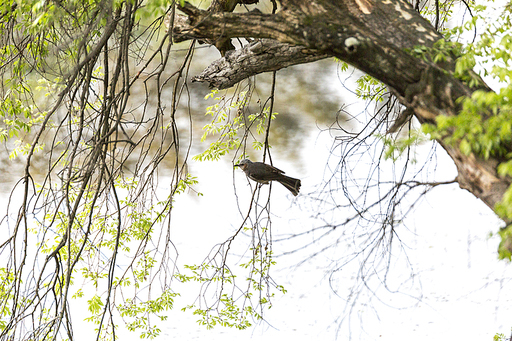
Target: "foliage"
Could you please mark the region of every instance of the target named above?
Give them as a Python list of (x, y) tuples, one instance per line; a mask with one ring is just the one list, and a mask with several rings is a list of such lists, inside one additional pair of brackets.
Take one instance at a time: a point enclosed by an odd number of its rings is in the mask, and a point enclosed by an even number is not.
[(384, 96), (387, 92), (386, 85), (372, 77), (368, 75), (364, 75), (357, 79), (356, 84), (357, 84), (356, 93), (359, 98), (363, 100), (368, 100), (378, 102), (384, 101)]
[(494, 335), (493, 340), (494, 341), (506, 341), (506, 337), (505, 335), (501, 333), (498, 333)]
[[(495, 92), (482, 89), (474, 91), (470, 98), (463, 98), (459, 100), (461, 111), (457, 116), (437, 116), (435, 125), (424, 125), (424, 132), (429, 134), (433, 138), (442, 139), (451, 144), (459, 146), (460, 150), (469, 156), (470, 152), (484, 159), (492, 157), (502, 160), (498, 167), (498, 171), (501, 176), (512, 176), (512, 111), (512, 66), (510, 62), (512, 58), (512, 23), (510, 19), (511, 7), (506, 5), (504, 12), (495, 20), (487, 24), (482, 34), (474, 41), (465, 45), (456, 56), (455, 75), (472, 87), (480, 86), (480, 79), (472, 69), (478, 70), (482, 77), (492, 78), (497, 82), (499, 89)], [(447, 38), (455, 38), (469, 31), (474, 30), (484, 22), (484, 17), (477, 15), (460, 27), (454, 28), (447, 33)], [(507, 219), (512, 219), (512, 188), (510, 188), (495, 209), (500, 216)], [(445, 41), (442, 46), (456, 46), (459, 50), (458, 43), (447, 44)], [(476, 6), (477, 13), (484, 10), (484, 6)]]
[[(65, 211), (47, 212), (39, 227), (32, 230), (37, 235), (47, 226), (55, 225), (53, 244), (48, 238), (40, 247), (42, 254), (51, 255), (58, 251), (63, 261), (74, 260), (76, 267), (69, 280), (72, 285), (77, 278), (84, 282), (72, 297), (78, 299), (84, 297), (84, 290), (89, 293), (90, 287), (95, 288), (96, 293), (88, 301), (88, 309), (91, 315), (85, 319), (101, 327), (104, 311), (111, 308), (104, 306), (111, 295), (115, 295), (116, 291), (122, 292), (124, 288), (131, 288), (138, 292), (144, 292), (143, 288), (149, 284), (158, 261), (151, 251), (139, 252), (132, 256), (131, 265), (125, 268), (123, 275), (114, 277), (103, 269), (110, 267), (111, 258), (107, 256), (111, 252), (119, 257), (123, 256), (129, 259), (133, 249), (152, 240), (155, 232), (153, 225), (169, 212), (170, 208), (166, 200), (149, 207), (134, 203), (128, 199), (118, 201), (121, 205), (132, 210), (127, 213), (125, 226), (120, 226), (117, 219), (118, 211), (109, 212), (108, 205), (93, 208), (89, 201), (84, 204), (74, 220), (70, 220)], [(142, 300), (136, 295), (132, 298), (126, 298), (125, 303), (117, 306), (120, 316), (125, 318), (130, 317), (134, 322), (125, 321), (127, 329), (131, 331), (141, 330), (141, 338), (153, 338), (158, 335), (160, 329), (151, 325), (148, 318), (153, 315), (164, 321), (166, 317), (160, 313), (173, 307), (173, 299), (177, 294), (166, 288), (156, 299)], [(116, 189), (130, 192), (136, 189), (138, 184), (134, 179), (125, 179), (117, 178)], [(177, 185), (177, 192), (183, 192), (185, 188), (198, 183), (189, 176)], [(69, 239), (67, 247), (61, 247), (60, 242), (68, 229), (73, 232)], [(98, 289), (104, 286), (106, 281), (110, 282), (111, 290), (104, 294), (99, 294)], [(70, 204), (76, 203), (78, 191), (74, 190), (70, 194)], [(94, 190), (88, 190), (86, 195), (90, 201), (94, 196)], [(42, 187), (41, 192), (48, 196), (51, 192)], [(101, 333), (109, 334), (108, 328), (103, 327)], [(62, 278), (61, 282), (66, 284), (66, 278)], [(86, 231), (81, 227), (87, 226)]]
[(219, 291), (213, 295), (218, 298), (211, 302), (201, 298), (197, 304), (189, 305), (181, 310), (192, 310), (194, 315), (200, 316), (198, 323), (210, 329), (218, 325), (226, 327), (234, 327), (242, 330), (251, 326), (251, 320), (261, 320), (264, 308), (272, 308), (271, 300), (276, 294), (270, 290), (273, 288), (284, 294), (286, 291), (283, 286), (275, 284), (270, 280), (269, 273), (275, 262), (272, 258), (272, 252), (267, 248), (259, 244), (254, 248), (250, 249), (252, 253), (251, 258), (245, 263), (238, 264), (240, 268), (249, 271), (245, 279), (247, 286), (238, 299), (234, 299), (232, 294), (226, 294), (237, 288), (237, 275), (228, 268), (225, 261), (219, 267), (210, 261), (197, 265), (186, 265), (185, 269), (191, 274), (177, 273), (176, 278), (183, 282), (195, 281), (200, 283), (206, 288), (215, 283), (221, 286)]
[[(421, 144), (427, 140), (426, 136), (420, 130), (414, 129), (415, 130), (410, 130), (406, 136), (395, 139), (389, 136), (385, 135), (377, 135), (383, 142), (385, 147), (385, 151), (383, 156), (385, 160), (390, 159), (395, 163), (401, 156), (402, 158), (403, 153), (409, 151), (411, 147)], [(414, 162), (414, 159), (411, 161)]]
[[(154, 235), (164, 233), (164, 225), (177, 195), (193, 187), (198, 182), (193, 176), (178, 170), (169, 177), (170, 190), (162, 201), (153, 192), (155, 169), (167, 154), (178, 154), (177, 136), (162, 140), (156, 149), (155, 136), (171, 135), (176, 126), (173, 112), (166, 121), (163, 117), (164, 106), (150, 104), (147, 96), (142, 110), (133, 109), (128, 100), (132, 86), (143, 88), (138, 80), (142, 74), (158, 78), (165, 66), (169, 51), (161, 52), (167, 37), (158, 38), (164, 14), (172, 8), (174, 1), (167, 0), (142, 2), (138, 0), (105, 2), (100, 0), (51, 2), (31, 0), (27, 1), (3, 1), (0, 5), (0, 96), (0, 139), (10, 151), (10, 159), (26, 163), (19, 184), (13, 191), (20, 200), (9, 202), (17, 213), (7, 212), (1, 229), (10, 235), (0, 245), (5, 266), (0, 269), (0, 339), (57, 339), (72, 338), (71, 307), (73, 300), (87, 302), (89, 314), (86, 320), (96, 324), (97, 339), (115, 339), (116, 320), (124, 319), (129, 330), (139, 331), (142, 338), (154, 338), (160, 331), (150, 319), (165, 320), (165, 311), (172, 308), (175, 294), (166, 284), (159, 289), (151, 283), (173, 269), (167, 265), (173, 256), (168, 242), (155, 240)], [(147, 70), (150, 62), (160, 66), (158, 71)], [(153, 94), (153, 98), (161, 98), (161, 90)], [(116, 302), (116, 297), (124, 297), (124, 303)], [(178, 81), (182, 77), (179, 71), (174, 77)]]
[[(97, 339), (115, 339), (120, 319), (128, 330), (137, 331), (142, 338), (155, 338), (160, 332), (157, 322), (166, 320), (165, 312), (173, 308), (176, 295), (169, 285), (175, 269), (171, 242), (165, 236), (166, 221), (178, 195), (194, 189), (198, 179), (185, 171), (186, 157), (181, 156), (177, 115), (190, 54), (182, 56), (184, 63), (170, 76), (164, 74), (173, 46), (167, 35), (162, 35), (163, 17), (173, 9), (174, 1), (115, 1), (107, 4), (101, 0), (52, 2), (35, 1), (9, 1), (0, 3), (0, 57), (2, 81), (0, 111), (0, 141), (9, 146), (11, 159), (18, 160), (23, 156), (26, 163), (20, 190), (23, 198), (11, 237), (0, 247), (11, 251), (11, 261), (31, 253), (29, 244), (36, 246), (34, 264), (12, 261), (0, 270), (0, 338), (56, 339), (72, 333), (70, 305), (73, 300), (86, 302), (89, 314), (85, 321), (95, 324)], [(217, 102), (206, 110), (213, 120), (205, 127), (203, 139), (219, 138), (196, 160), (215, 160), (245, 144), (251, 128), (259, 135), (267, 130), (271, 107), (262, 107), (257, 113), (248, 113), (252, 90), (237, 94), (235, 99), (209, 94)], [(228, 292), (219, 293), (219, 310), (201, 310), (208, 322), (245, 329), (252, 319), (262, 318), (254, 307), (270, 304), (269, 255), (267, 267), (247, 266), (247, 281), (262, 284), (251, 286), (242, 305)], [(169, 179), (170, 187), (164, 199), (157, 199), (156, 171), (163, 160), (174, 165)], [(133, 89), (147, 89), (141, 103), (132, 103)], [(30, 291), (19, 293), (22, 281), (36, 285)], [(171, 105), (162, 95), (168, 88), (173, 92)], [(39, 328), (26, 327), (29, 320), (38, 322)], [(252, 146), (262, 148), (265, 144), (255, 139)], [(28, 272), (23, 270), (35, 264), (38, 271)], [(48, 170), (41, 178), (35, 169)], [(250, 297), (254, 294), (262, 299), (252, 302)], [(164, 283), (157, 289), (156, 282)]]
[[(218, 160), (223, 156), (233, 150), (238, 150), (246, 140), (249, 130), (256, 124), (256, 134), (262, 135), (265, 131), (269, 115), (269, 108), (265, 107), (260, 112), (256, 113), (246, 114), (250, 100), (251, 94), (247, 92), (241, 92), (231, 97), (225, 95), (215, 97), (219, 91), (213, 89), (210, 94), (206, 95), (205, 99), (213, 98), (216, 102), (215, 104), (206, 108), (206, 115), (212, 116), (212, 121), (203, 127), (204, 132), (201, 138), (201, 142), (205, 142), (208, 136), (216, 138), (205, 151), (198, 155), (194, 156), (195, 160), (203, 161), (208, 160)], [(263, 143), (255, 140), (253, 142), (253, 148), (259, 150), (263, 147)], [(271, 120), (275, 119), (278, 113), (272, 112)]]
[[(498, 247), (498, 258), (501, 259), (505, 259), (509, 261), (512, 261), (512, 226), (508, 224), (508, 226), (500, 230), (498, 233), (501, 239), (501, 241)], [(506, 198), (503, 200), (507, 200), (510, 198)], [(507, 197), (508, 193), (508, 191), (506, 195)]]
[[(458, 26), (445, 32), (446, 40), (441, 40), (430, 53), (430, 58), (436, 62), (440, 60), (446, 61), (448, 56), (455, 56), (455, 68), (454, 75), (476, 90), (470, 98), (459, 98), (460, 112), (454, 116), (437, 116), (435, 125), (426, 123), (422, 130), (433, 138), (440, 139), (457, 146), (467, 155), (472, 153), (485, 160), (492, 157), (502, 161), (497, 166), (499, 176), (512, 178), (512, 84), (512, 32), (511, 9), (509, 4), (498, 17), (488, 22), (483, 13), (485, 6), (478, 5), (474, 7), (476, 14), (462, 26)], [(512, 219), (512, 185), (506, 192), (501, 202), (496, 205), (495, 212), (501, 217), (507, 220)], [(502, 239), (499, 249), (499, 259), (510, 259), (510, 245), (512, 238), (507, 227), (499, 233)], [(481, 27), (484, 26), (483, 32), (465, 45), (448, 39), (456, 39)], [(492, 78), (498, 88), (492, 92), (481, 88), (481, 77)]]

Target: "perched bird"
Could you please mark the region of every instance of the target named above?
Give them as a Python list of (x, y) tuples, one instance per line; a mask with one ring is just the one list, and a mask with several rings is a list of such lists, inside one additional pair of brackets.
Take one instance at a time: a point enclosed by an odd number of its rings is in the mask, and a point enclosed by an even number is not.
[(301, 180), (297, 179), (283, 175), (284, 172), (270, 165), (260, 162), (253, 162), (248, 159), (243, 159), (240, 163), (235, 165), (241, 168), (249, 178), (261, 184), (267, 184), (271, 181), (277, 181), (291, 191), (294, 196), (297, 196), (299, 192), (301, 184)]

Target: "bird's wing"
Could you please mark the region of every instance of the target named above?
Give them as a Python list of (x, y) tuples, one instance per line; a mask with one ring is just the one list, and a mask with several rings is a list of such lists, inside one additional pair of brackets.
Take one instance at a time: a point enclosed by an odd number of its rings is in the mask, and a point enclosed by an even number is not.
[(276, 168), (267, 164), (260, 162), (254, 162), (249, 173), (248, 171), (248, 176), (252, 179), (258, 182), (263, 183), (268, 183), (268, 181), (276, 180), (280, 178), (283, 171)]
[(273, 166), (266, 164), (264, 164), (268, 170), (273, 171), (271, 172), (276, 172), (280, 174), (284, 174), (285, 172)]

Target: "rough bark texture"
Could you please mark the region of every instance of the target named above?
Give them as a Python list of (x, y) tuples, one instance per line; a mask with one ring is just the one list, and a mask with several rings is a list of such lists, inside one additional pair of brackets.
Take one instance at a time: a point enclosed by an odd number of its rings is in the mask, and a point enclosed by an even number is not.
[[(270, 39), (274, 41), (267, 50), (252, 51), (251, 45), (215, 63), (195, 80), (208, 81), (212, 86), (223, 88), (251, 75), (283, 67), (329, 56), (334, 56), (351, 64), (388, 85), (403, 105), (423, 123), (434, 123), (437, 115), (456, 115), (460, 109), (455, 102), (458, 97), (470, 95), (474, 91), (453, 76), (453, 60), (439, 66), (413, 55), (406, 50), (420, 44), (429, 47), (442, 37), (429, 22), (420, 16), (408, 3), (398, 0), (288, 0), (280, 2), (283, 8), (276, 14), (264, 14), (256, 10), (246, 13), (212, 12), (202, 11), (189, 4), (179, 8), (188, 16), (178, 21), (173, 30), (175, 41), (190, 39), (227, 39), (237, 37)], [(458, 170), (458, 180), (460, 187), (468, 190), (493, 209), (502, 198), (505, 191), (510, 185), (510, 180), (498, 176), (496, 169), (499, 160), (484, 160), (472, 155), (465, 155), (456, 147), (439, 141), (454, 161)]]
[(228, 51), (224, 57), (215, 61), (200, 74), (192, 79), (193, 81), (208, 82), (212, 88), (223, 89), (228, 88), (248, 77), (264, 72), (273, 71), (293, 65), (311, 62), (328, 57), (328, 55), (322, 55), (301, 46), (296, 46), (280, 43), (273, 40), (265, 39), (261, 39), (253, 42), (238, 50)]

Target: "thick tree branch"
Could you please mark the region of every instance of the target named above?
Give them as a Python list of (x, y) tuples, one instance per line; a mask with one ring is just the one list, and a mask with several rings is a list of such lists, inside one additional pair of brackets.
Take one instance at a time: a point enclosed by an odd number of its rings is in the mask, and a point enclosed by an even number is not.
[[(386, 83), (404, 95), (407, 85), (419, 82), (421, 75), (421, 70), (427, 67), (427, 63), (412, 56), (404, 50), (413, 46), (412, 38), (417, 45), (417, 35), (410, 37), (411, 33), (398, 27), (395, 32), (388, 29), (377, 28), (375, 24), (380, 24), (383, 18), (378, 18), (384, 11), (396, 11), (391, 5), (385, 6), (375, 16), (375, 20), (367, 20), (371, 28), (363, 26), (357, 16), (352, 15), (349, 9), (341, 7), (332, 8), (328, 6), (324, 10), (307, 8), (307, 12), (298, 11), (296, 7), (291, 7), (274, 15), (264, 14), (256, 10), (248, 13), (213, 13), (201, 10), (187, 3), (180, 9), (189, 16), (187, 20), (180, 19), (174, 27), (174, 38), (177, 42), (189, 39), (205, 39), (216, 40), (222, 38), (246, 37), (274, 39), (283, 43), (303, 46), (311, 50), (318, 50), (318, 54), (329, 54), (348, 62), (378, 79), (387, 79)], [(434, 29), (432, 35), (419, 31), (424, 38), (423, 42), (436, 40), (440, 37)], [(424, 30), (424, 26), (416, 25)]]
[(192, 39), (210, 39), (214, 41), (223, 38), (249, 37), (270, 38), (297, 45), (297, 41), (289, 35), (291, 28), (283, 16), (284, 11), (274, 15), (268, 14), (264, 14), (257, 10), (246, 13), (211, 12), (198, 9), (187, 2), (178, 8), (188, 16), (186, 17), (180, 16), (176, 22), (174, 27), (173, 36), (175, 42), (179, 42)]
[(238, 50), (230, 51), (222, 58), (215, 61), (200, 74), (192, 79), (193, 81), (208, 82), (210, 87), (220, 89), (229, 88), (240, 81), (257, 74), (270, 71), (275, 71), (293, 65), (310, 62), (329, 57), (328, 55), (320, 54), (316, 51), (309, 50), (299, 46), (295, 46), (267, 39), (262, 39), (253, 42)]

